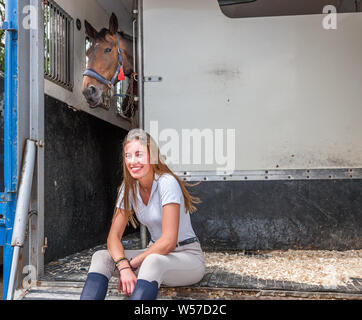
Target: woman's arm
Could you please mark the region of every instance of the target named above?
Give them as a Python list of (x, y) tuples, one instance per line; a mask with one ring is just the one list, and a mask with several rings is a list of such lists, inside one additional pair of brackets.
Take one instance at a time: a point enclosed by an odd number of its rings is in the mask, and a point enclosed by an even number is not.
[[(124, 257), (124, 248), (121, 241), (124, 232), (128, 221), (127, 217), (124, 211), (118, 207), (108, 235), (107, 242), (107, 246), (108, 250), (114, 261), (118, 260), (119, 258)], [(122, 261), (118, 266), (124, 267), (128, 265), (127, 261)]]
[[(118, 208), (114, 219), (112, 223), (111, 228), (107, 240), (107, 246), (108, 250), (114, 261), (115, 261), (122, 257), (125, 257), (124, 250), (121, 240), (128, 221), (124, 210)], [(117, 266), (120, 271), (120, 277), (118, 285), (118, 290), (129, 296), (133, 293), (137, 279), (135, 275), (131, 269), (127, 260), (119, 262)]]
[(176, 247), (178, 237), (178, 233), (180, 212), (180, 205), (176, 203), (170, 203), (163, 206), (162, 217), (162, 234), (160, 238), (151, 246), (146, 250), (131, 260), (132, 267), (136, 268), (140, 266), (145, 258), (151, 253), (155, 253), (165, 255), (174, 250)]

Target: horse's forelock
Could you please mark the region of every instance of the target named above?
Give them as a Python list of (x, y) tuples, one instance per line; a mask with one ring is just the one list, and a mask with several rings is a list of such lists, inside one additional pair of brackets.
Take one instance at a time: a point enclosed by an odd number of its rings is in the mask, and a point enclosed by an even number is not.
[(105, 40), (105, 38), (107, 34), (111, 35), (110, 31), (108, 29), (104, 28), (97, 34), (97, 35), (96, 39), (99, 40)]

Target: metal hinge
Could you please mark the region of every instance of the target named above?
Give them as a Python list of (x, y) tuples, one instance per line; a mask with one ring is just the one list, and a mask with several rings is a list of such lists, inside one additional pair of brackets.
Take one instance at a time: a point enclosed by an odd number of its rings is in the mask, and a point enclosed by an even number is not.
[(0, 203), (6, 202), (10, 202), (12, 199), (12, 197), (10, 193), (0, 193)]
[(7, 21), (4, 21), (1, 26), (0, 29), (6, 31), (10, 32), (14, 32), (15, 33), (14, 36), (14, 40), (17, 40), (18, 36), (18, 30), (16, 28), (12, 27), (12, 24)]
[(45, 250), (48, 248), (47, 243), (47, 237), (45, 237), (44, 241), (44, 245), (40, 248), (42, 248), (42, 254), (44, 255), (45, 254)]
[(1, 26), (1, 29), (5, 31), (17, 32), (18, 30), (15, 28), (11, 28), (11, 24), (7, 21), (4, 21)]
[(45, 145), (44, 141), (40, 140), (38, 141), (36, 141), (36, 146), (40, 148), (43, 148)]

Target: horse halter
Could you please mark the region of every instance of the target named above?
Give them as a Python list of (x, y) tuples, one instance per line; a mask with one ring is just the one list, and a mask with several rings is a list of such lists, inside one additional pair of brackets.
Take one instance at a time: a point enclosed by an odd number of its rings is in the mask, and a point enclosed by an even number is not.
[(83, 76), (87, 76), (91, 77), (104, 84), (110, 88), (112, 88), (116, 82), (117, 78), (119, 80), (124, 80), (124, 75), (122, 67), (122, 54), (123, 50), (120, 47), (120, 42), (118, 33), (116, 33), (116, 36), (118, 48), (118, 66), (114, 75), (111, 80), (108, 80), (94, 70), (90, 68), (87, 68), (83, 74)]

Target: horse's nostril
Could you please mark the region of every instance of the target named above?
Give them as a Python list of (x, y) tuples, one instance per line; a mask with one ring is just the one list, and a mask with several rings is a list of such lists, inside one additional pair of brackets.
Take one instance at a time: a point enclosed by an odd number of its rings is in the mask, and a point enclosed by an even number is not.
[(88, 99), (94, 98), (97, 94), (97, 90), (95, 86), (91, 85), (87, 87), (83, 92), (84, 96)]
[(89, 86), (89, 91), (90, 95), (92, 95), (96, 94), (96, 88), (93, 86)]

